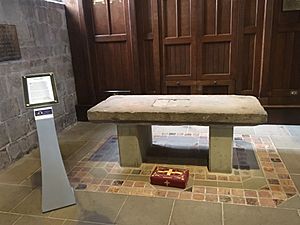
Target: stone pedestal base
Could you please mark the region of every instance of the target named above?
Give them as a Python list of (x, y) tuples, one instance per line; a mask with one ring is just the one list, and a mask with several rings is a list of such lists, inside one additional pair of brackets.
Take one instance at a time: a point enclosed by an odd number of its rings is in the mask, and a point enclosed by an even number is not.
[(130, 167), (139, 167), (141, 164), (146, 154), (147, 149), (151, 148), (152, 142), (152, 132), (151, 125), (137, 125), (119, 124), (118, 126), (117, 124), (118, 140), (119, 145), (120, 163), (121, 166)]
[(211, 172), (230, 173), (232, 172), (232, 157), (233, 151), (232, 147), (233, 137), (233, 126), (210, 126), (209, 129), (209, 169)]
[[(147, 150), (151, 148), (152, 142), (152, 134), (151, 125), (139, 125), (119, 124), (117, 126), (119, 149), (120, 161), (120, 165), (126, 167), (139, 167), (143, 161), (143, 158), (145, 158)], [(211, 172), (230, 173), (232, 172), (232, 156), (233, 152), (232, 148), (233, 136), (233, 126), (217, 125), (219, 126), (209, 126), (209, 169)]]

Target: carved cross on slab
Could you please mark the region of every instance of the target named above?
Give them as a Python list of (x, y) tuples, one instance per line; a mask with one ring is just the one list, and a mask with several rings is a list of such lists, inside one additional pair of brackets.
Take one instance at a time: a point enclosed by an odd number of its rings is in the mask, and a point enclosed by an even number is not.
[(159, 99), (155, 100), (155, 101), (152, 106), (155, 107), (187, 107), (190, 103), (190, 99), (179, 99), (176, 98), (172, 99)]
[(160, 173), (164, 173), (168, 176), (173, 175), (181, 175), (184, 173), (182, 172), (172, 170), (174, 169), (171, 169), (167, 170), (159, 170), (156, 172)]

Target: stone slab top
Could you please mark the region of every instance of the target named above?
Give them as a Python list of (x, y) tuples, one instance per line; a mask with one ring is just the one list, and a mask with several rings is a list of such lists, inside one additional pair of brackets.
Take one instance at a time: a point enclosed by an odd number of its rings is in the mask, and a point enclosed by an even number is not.
[(157, 124), (155, 125), (166, 124), (186, 124), (203, 125), (214, 124), (243, 125), (254, 125), (267, 122), (267, 113), (256, 98), (252, 96), (222, 95), (118, 95), (110, 97), (88, 110), (88, 119), (91, 121), (103, 122), (126, 123)]

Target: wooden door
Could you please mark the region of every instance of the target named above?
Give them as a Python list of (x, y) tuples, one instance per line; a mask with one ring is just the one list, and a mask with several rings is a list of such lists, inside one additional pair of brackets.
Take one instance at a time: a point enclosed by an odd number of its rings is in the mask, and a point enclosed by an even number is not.
[(197, 1), (193, 0), (162, 0), (158, 2), (159, 12), (161, 16), (160, 31), (161, 44), (160, 45), (162, 55), (161, 58), (161, 68), (163, 93), (176, 94), (186, 94), (195, 93), (196, 81), (196, 54), (197, 50), (196, 39), (196, 29), (195, 12), (197, 8)]
[(161, 18), (160, 28), (161, 36), (161, 45), (162, 53), (161, 60), (163, 93), (182, 94), (223, 94), (234, 93), (235, 89), (235, 78), (237, 69), (236, 65), (237, 49), (237, 30), (238, 8), (236, 0), (161, 0), (159, 6)]
[[(138, 66), (137, 54), (134, 54), (135, 44), (135, 37), (131, 34), (135, 32), (135, 19), (131, 17), (131, 13), (134, 9), (134, 5), (131, 0), (87, 0), (86, 3), (86, 23), (91, 22), (90, 27), (92, 47), (91, 52), (92, 56), (91, 59), (94, 70), (94, 85), (96, 97), (98, 99), (102, 99), (106, 90), (129, 90), (133, 93), (138, 93), (140, 89), (139, 78), (137, 74)], [(91, 21), (87, 18), (90, 14)]]
[(198, 14), (200, 18), (199, 25), (199, 34), (197, 38), (199, 47), (197, 61), (197, 76), (198, 92), (204, 94), (210, 94), (214, 93), (219, 94), (227, 94), (235, 92), (235, 82), (237, 67), (236, 69), (237, 45), (237, 22), (238, 16), (237, 0), (202, 0), (200, 6), (200, 10)]
[(265, 105), (277, 105), (277, 107), (283, 107), (286, 105), (290, 105), (289, 107), (299, 107), (300, 103), (300, 10), (283, 11), (283, 4), (282, 0), (274, 0), (268, 1), (267, 10), (268, 8), (266, 19), (269, 25), (266, 29), (265, 43), (269, 43), (265, 49), (264, 66), (262, 81), (261, 97), (265, 100)]

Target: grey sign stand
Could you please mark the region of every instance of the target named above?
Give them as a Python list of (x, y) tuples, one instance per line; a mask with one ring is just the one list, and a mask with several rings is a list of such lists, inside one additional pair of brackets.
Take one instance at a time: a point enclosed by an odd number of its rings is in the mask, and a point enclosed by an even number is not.
[(57, 209), (76, 204), (76, 202), (73, 189), (70, 185), (64, 166), (58, 142), (57, 137), (54, 120), (52, 107), (47, 107), (43, 108), (34, 109), (34, 116), (36, 121), (37, 129), (40, 151), (41, 158), (42, 176), (42, 211), (46, 212)]

